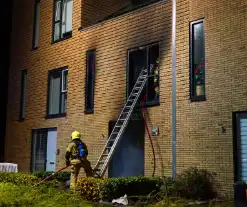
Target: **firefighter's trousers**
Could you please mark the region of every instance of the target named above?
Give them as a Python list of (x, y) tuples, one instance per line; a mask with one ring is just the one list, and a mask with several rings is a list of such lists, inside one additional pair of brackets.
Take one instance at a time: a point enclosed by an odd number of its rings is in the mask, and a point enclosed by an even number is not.
[(93, 170), (92, 170), (90, 162), (89, 162), (85, 157), (83, 161), (77, 160), (72, 160), (71, 163), (71, 171), (70, 188), (71, 190), (75, 190), (76, 185), (79, 173), (81, 168), (84, 168), (85, 173), (87, 177), (93, 177)]

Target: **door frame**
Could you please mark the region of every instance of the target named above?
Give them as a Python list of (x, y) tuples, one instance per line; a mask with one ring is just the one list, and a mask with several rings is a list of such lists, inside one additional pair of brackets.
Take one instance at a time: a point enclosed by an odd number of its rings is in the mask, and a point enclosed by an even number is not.
[[(36, 131), (38, 130), (42, 130), (46, 131), (46, 142), (47, 144), (48, 134), (48, 130), (51, 129), (56, 129), (57, 131), (57, 127), (50, 127), (48, 128), (35, 128), (31, 130), (31, 151), (30, 166), (30, 172), (34, 172), (33, 167), (34, 169), (33, 165), (34, 167), (34, 155), (33, 157), (34, 149), (34, 136)], [(45, 157), (45, 161), (44, 168), (46, 169), (47, 153), (47, 146), (46, 148)]]
[(233, 136), (233, 155), (234, 173), (234, 182), (236, 182), (240, 180), (241, 172), (241, 150), (240, 152), (241, 146), (240, 128), (240, 119), (245, 118), (247, 118), (247, 111), (240, 111), (236, 112), (233, 112), (232, 120)]
[[(130, 120), (127, 125), (126, 128), (127, 129), (129, 122), (139, 122), (143, 124), (143, 130), (144, 130), (143, 134), (144, 132), (143, 137), (143, 148), (144, 146), (143, 151), (144, 153), (143, 162), (144, 160), (143, 165), (143, 175), (145, 175), (145, 135), (146, 131), (144, 123), (144, 120), (142, 119), (140, 120)], [(118, 120), (109, 120), (108, 123), (108, 137), (109, 137), (115, 125), (117, 121)], [(109, 173), (110, 169), (111, 161), (110, 161), (107, 169), (108, 175), (109, 177), (110, 171)], [(114, 155), (115, 154), (111, 155), (114, 156)], [(111, 128), (112, 130), (110, 130)], [(122, 138), (124, 138), (123, 136)], [(124, 132), (123, 133), (124, 135)]]
[[(147, 54), (146, 63), (148, 71), (149, 69), (149, 60), (148, 56), (149, 48), (155, 45), (159, 45), (159, 56), (161, 56), (161, 41), (163, 40), (158, 40), (156, 41), (155, 41), (145, 44), (135, 47), (127, 49), (127, 53), (126, 68), (126, 101), (128, 100), (128, 96), (131, 91), (130, 92), (129, 85), (129, 77), (130, 73), (129, 62), (129, 58), (130, 52), (132, 52), (145, 48), (147, 49), (146, 54), (147, 52), (146, 56)], [(159, 67), (159, 74), (160, 72), (160, 65)], [(143, 105), (146, 106), (146, 104)]]

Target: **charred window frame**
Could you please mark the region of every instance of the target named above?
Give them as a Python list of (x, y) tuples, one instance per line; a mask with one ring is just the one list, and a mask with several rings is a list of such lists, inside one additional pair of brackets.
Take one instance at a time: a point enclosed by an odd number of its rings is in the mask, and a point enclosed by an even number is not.
[(33, 35), (33, 40), (32, 47), (33, 49), (37, 49), (38, 47), (39, 36), (40, 20), (40, 0), (35, 0), (34, 16), (34, 20)]
[(25, 69), (21, 71), (21, 89), (20, 104), (20, 113), (19, 117), (20, 121), (25, 119), (25, 115), (26, 103), (26, 94), (27, 78), (27, 70)]
[(205, 36), (204, 23), (204, 19), (196, 21), (190, 23), (190, 97), (191, 101), (202, 101), (206, 100), (205, 87)]
[(72, 27), (73, 7), (73, 0), (54, 0), (53, 19), (53, 30), (52, 37), (53, 43), (72, 37)]
[(68, 70), (67, 66), (62, 68), (57, 69), (53, 70), (50, 70), (48, 74), (48, 90), (47, 95), (48, 93), (47, 100), (47, 114), (46, 118), (56, 118), (66, 116), (67, 101), (67, 97), (68, 77)]
[(85, 95), (85, 108), (84, 112), (87, 114), (94, 113), (94, 93), (95, 85), (96, 67), (96, 50), (90, 50), (86, 52), (86, 76)]
[[(144, 55), (143, 56), (143, 68), (148, 68), (148, 79), (141, 95), (141, 100), (146, 94), (146, 98), (145, 107), (158, 106), (160, 105), (160, 52), (160, 47), (159, 43), (155, 42), (145, 46), (141, 46), (137, 48), (130, 49), (129, 48), (128, 53), (127, 84), (127, 92), (128, 96), (131, 92), (130, 85), (131, 74), (130, 73), (133, 68), (132, 68), (130, 59), (132, 54), (142, 51)], [(138, 71), (138, 75), (139, 74), (140, 71)], [(136, 78), (138, 78), (137, 74)], [(135, 80), (133, 83), (134, 84)]]

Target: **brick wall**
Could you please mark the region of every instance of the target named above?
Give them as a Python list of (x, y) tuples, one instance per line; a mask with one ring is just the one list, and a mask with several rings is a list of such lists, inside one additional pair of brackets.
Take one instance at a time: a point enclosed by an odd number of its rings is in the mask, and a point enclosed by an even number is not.
[[(178, 8), (179, 13), (187, 13), (186, 17), (178, 15), (179, 26), (177, 27), (178, 31), (178, 59), (177, 68), (178, 72), (177, 83), (177, 165), (178, 172), (186, 168), (190, 165), (206, 168), (217, 173), (217, 177), (222, 185), (232, 193), (233, 175), (234, 168), (233, 159), (232, 112), (247, 110), (246, 103), (247, 98), (246, 93), (246, 82), (242, 81), (247, 78), (246, 70), (246, 59), (247, 55), (245, 45), (247, 40), (246, 36), (247, 30), (244, 24), (246, 17), (246, 9), (244, 6), (244, 1), (203, 1), (197, 0), (183, 4), (180, 0)], [(186, 19), (193, 21), (201, 18), (205, 18), (206, 74), (206, 95), (207, 101), (201, 102), (189, 102), (189, 56), (188, 52), (189, 40), (189, 21), (181, 22)], [(226, 127), (226, 132), (222, 133), (222, 126)]]
[(82, 15), (82, 25), (80, 26), (85, 27), (90, 26), (100, 21), (102, 21), (109, 16), (112, 15), (127, 6), (131, 4), (131, 1), (127, 0), (109, 0), (105, 1), (97, 0), (86, 0), (82, 1), (82, 11), (81, 9)]
[[(12, 39), (12, 58), (10, 72), (7, 125), (6, 156), (7, 161), (19, 163), (21, 171), (29, 171), (30, 167), (31, 129), (50, 127), (58, 127), (57, 148), (63, 152), (57, 156), (57, 162), (58, 168), (64, 164), (64, 150), (70, 139), (70, 133), (75, 129), (81, 131), (90, 151), (89, 159), (94, 165), (102, 149), (105, 140), (101, 139), (101, 134), (108, 134), (108, 120), (116, 119), (125, 100), (127, 49), (143, 45), (156, 41), (160, 41), (160, 106), (148, 108), (150, 126), (159, 126), (160, 130), (159, 136), (154, 138), (157, 167), (156, 174), (170, 176), (172, 171), (172, 141), (171, 124), (172, 112), (171, 93), (172, 83), (171, 60), (171, 1), (157, 3), (84, 30), (78, 32), (83, 15), (81, 1), (74, 0), (73, 37), (55, 44), (51, 44), (52, 29), (52, 13), (53, 3), (49, 0), (41, 1), (41, 8), (39, 49), (31, 52), (33, 22), (33, 0), (15, 1), (13, 21), (14, 25)], [(232, 117), (232, 111), (246, 110), (246, 72), (246, 28), (244, 24), (246, 17), (246, 2), (239, 0), (233, 1), (223, 0), (219, 1), (185, 0), (177, 0), (177, 168), (178, 172), (192, 165), (196, 165), (216, 172), (226, 191), (232, 193), (233, 175)], [(189, 102), (189, 22), (205, 17), (206, 59), (206, 91), (207, 101), (201, 102)], [(57, 68), (68, 65), (69, 72), (67, 117), (54, 119), (45, 119), (46, 111), (46, 99), (48, 70)], [(95, 114), (84, 115), (85, 67), (86, 51), (96, 48)], [(20, 74), (22, 69), (28, 69), (26, 115), (25, 122), (19, 122)], [(145, 175), (151, 175), (153, 166), (152, 153), (148, 137), (145, 138)], [(226, 133), (220, 132), (223, 124), (226, 128)], [(28, 10), (32, 12), (23, 12)]]

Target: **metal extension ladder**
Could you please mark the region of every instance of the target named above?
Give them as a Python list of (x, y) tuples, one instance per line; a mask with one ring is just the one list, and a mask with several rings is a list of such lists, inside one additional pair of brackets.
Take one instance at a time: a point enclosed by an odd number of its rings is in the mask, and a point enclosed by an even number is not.
[(108, 166), (114, 152), (123, 134), (130, 119), (131, 115), (142, 92), (147, 80), (147, 69), (143, 69), (140, 74), (123, 108), (113, 129), (103, 150), (94, 168), (94, 172), (100, 177), (104, 177), (103, 176)]

